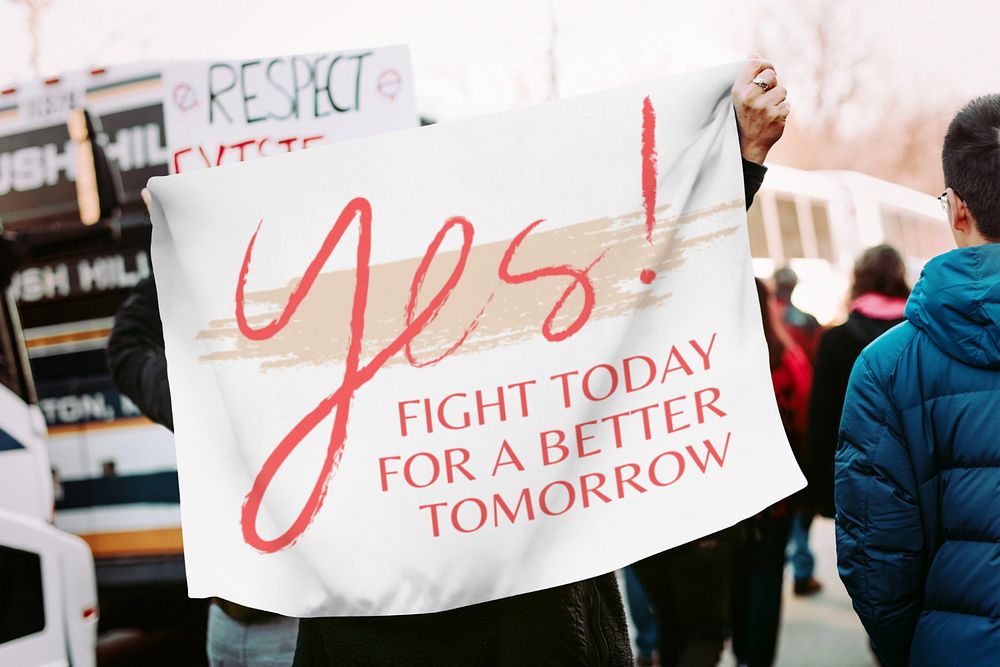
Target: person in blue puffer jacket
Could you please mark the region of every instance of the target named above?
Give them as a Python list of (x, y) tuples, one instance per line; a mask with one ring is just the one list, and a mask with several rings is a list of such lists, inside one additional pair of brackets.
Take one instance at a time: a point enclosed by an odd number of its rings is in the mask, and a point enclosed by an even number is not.
[(944, 142), (943, 163), (947, 190), (940, 196), (958, 248), (928, 261), (907, 303), (904, 322), (888, 331), (866, 348), (854, 365), (845, 402), (836, 457), (835, 493), (839, 571), (880, 660), (887, 666), (1000, 665), (1000, 94), (974, 99), (951, 122)]

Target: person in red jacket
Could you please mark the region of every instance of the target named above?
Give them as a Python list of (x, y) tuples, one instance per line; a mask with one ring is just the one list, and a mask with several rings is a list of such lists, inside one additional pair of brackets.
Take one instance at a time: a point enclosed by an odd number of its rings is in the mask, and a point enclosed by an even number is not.
[[(732, 647), (739, 665), (750, 667), (766, 667), (774, 663), (780, 619), (785, 552), (796, 502), (794, 497), (782, 500), (742, 523), (742, 538), (735, 544), (732, 572)], [(808, 359), (802, 350), (792, 339), (779, 320), (773, 297), (764, 283), (757, 278), (756, 284), (775, 395), (784, 428), (797, 459), (801, 458), (807, 421), (807, 411), (812, 374)]]
[(798, 276), (791, 267), (785, 266), (774, 272), (775, 302), (779, 320), (784, 326), (792, 338), (805, 353), (810, 363), (814, 363), (816, 353), (823, 329), (816, 318), (812, 315), (799, 309), (792, 301), (792, 295), (798, 283)]
[[(773, 277), (775, 289), (775, 301), (778, 320), (783, 324), (788, 333), (803, 351), (811, 364), (815, 364), (818, 345), (823, 333), (823, 328), (814, 316), (801, 310), (792, 303), (792, 295), (798, 283), (798, 276), (791, 267), (787, 266), (777, 269)], [(792, 565), (794, 578), (793, 590), (796, 595), (805, 596), (817, 594), (822, 588), (822, 584), (814, 577), (815, 559), (809, 544), (809, 533), (814, 513), (803, 507), (793, 515), (788, 553), (788, 558)]]

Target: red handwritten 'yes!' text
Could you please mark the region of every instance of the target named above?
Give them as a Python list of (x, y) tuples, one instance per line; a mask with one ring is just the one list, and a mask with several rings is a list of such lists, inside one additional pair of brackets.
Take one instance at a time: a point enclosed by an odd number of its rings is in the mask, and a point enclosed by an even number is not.
[[(472, 246), (475, 229), (470, 221), (461, 217), (452, 217), (443, 224), (428, 247), (414, 275), (405, 312), (405, 326), (398, 336), (363, 365), (360, 360), (369, 287), (372, 220), (372, 207), (367, 199), (358, 196), (344, 207), (277, 318), (259, 328), (251, 326), (245, 316), (245, 289), (254, 246), (263, 221), (258, 226), (247, 246), (236, 286), (236, 321), (241, 334), (251, 340), (266, 340), (278, 335), (287, 324), (312, 287), (322, 268), (355, 219), (359, 228), (356, 262), (356, 280), (350, 316), (350, 330), (343, 378), (340, 385), (294, 425), (266, 459), (255, 479), (242, 507), (241, 523), (244, 542), (264, 553), (272, 553), (290, 546), (304, 533), (321, 508), (331, 479), (343, 453), (353, 396), (401, 349), (412, 366), (421, 367), (440, 361), (460, 348), (492, 301), (492, 295), (460, 337), (444, 354), (430, 361), (418, 361), (412, 353), (411, 343), (437, 316), (462, 278)], [(299, 444), (333, 411), (335, 415), (325, 457), (306, 502), (290, 526), (275, 538), (263, 538), (257, 530), (257, 520), (265, 492), (283, 464)], [(541, 267), (517, 273), (510, 270), (518, 250), (528, 236), (544, 220), (537, 220), (526, 227), (509, 243), (498, 268), (499, 280), (511, 285), (519, 285), (545, 278), (567, 278), (571, 281), (542, 324), (541, 333), (552, 342), (562, 341), (578, 332), (589, 320), (595, 301), (595, 291), (588, 272), (604, 255), (600, 255), (588, 266), (581, 268), (565, 265)], [(462, 233), (462, 246), (456, 263), (448, 277), (426, 305), (418, 310), (417, 305), (424, 279), (446, 237), (455, 228)], [(553, 322), (577, 287), (583, 291), (583, 306), (575, 319), (562, 330), (553, 330)]]

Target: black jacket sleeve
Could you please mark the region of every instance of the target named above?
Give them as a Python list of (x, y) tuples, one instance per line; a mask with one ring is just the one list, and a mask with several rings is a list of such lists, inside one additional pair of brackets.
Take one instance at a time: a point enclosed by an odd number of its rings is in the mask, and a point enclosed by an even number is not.
[(742, 160), (743, 173), (746, 203), (746, 208), (749, 209), (757, 192), (760, 188), (767, 170), (765, 166), (743, 159)]
[(152, 278), (146, 278), (137, 284), (133, 292), (117, 311), (107, 350), (108, 361), (114, 382), (119, 391), (133, 401), (145, 416), (173, 431), (172, 414), (162, 328), (155, 286)]

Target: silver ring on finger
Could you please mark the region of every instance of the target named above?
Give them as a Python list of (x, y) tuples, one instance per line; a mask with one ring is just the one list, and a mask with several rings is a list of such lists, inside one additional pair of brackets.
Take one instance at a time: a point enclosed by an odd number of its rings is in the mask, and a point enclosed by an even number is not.
[(763, 92), (767, 92), (770, 88), (770, 84), (767, 80), (759, 76), (754, 78), (751, 83), (760, 87)]

